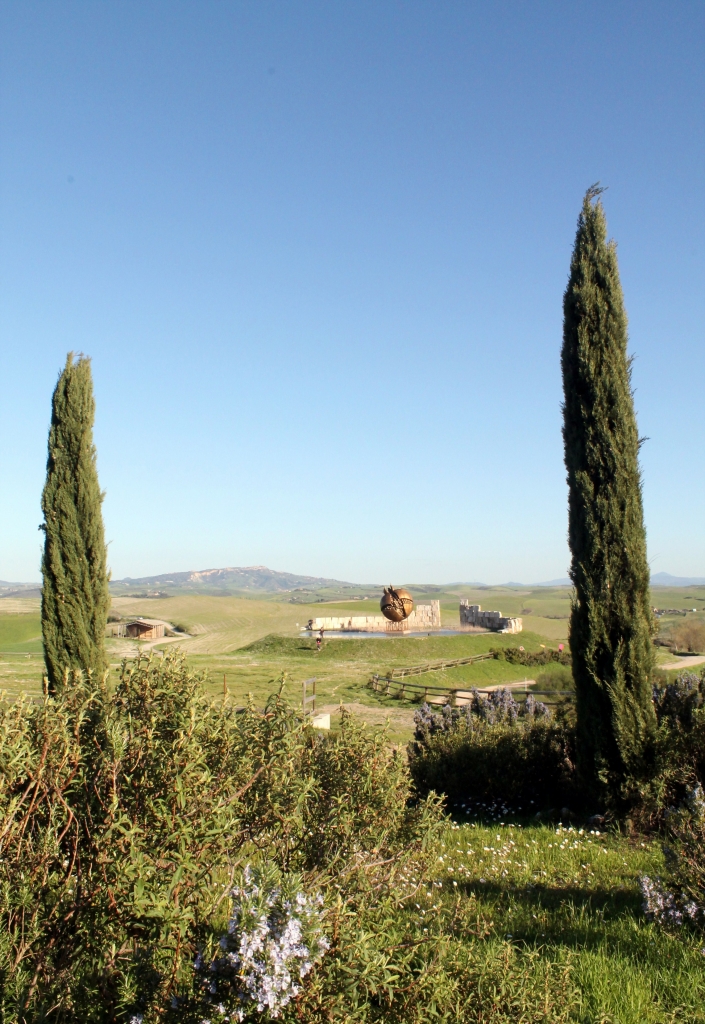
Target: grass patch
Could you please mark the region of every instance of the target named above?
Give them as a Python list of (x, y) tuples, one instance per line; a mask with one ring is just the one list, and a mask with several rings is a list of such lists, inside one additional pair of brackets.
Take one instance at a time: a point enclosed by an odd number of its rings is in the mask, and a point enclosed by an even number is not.
[(5, 611), (0, 603), (0, 690), (5, 690), (14, 695), (25, 692), (37, 697), (41, 692), (41, 682), (44, 671), (42, 642), (38, 600), (26, 600), (19, 603), (21, 610)]
[(476, 944), (478, 937), (490, 945), (505, 944), (532, 956), (536, 971), (551, 964), (569, 965), (576, 991), (568, 1019), (586, 1024), (598, 1021), (633, 1024), (679, 1021), (693, 1023), (705, 1020), (705, 957), (696, 934), (685, 931), (674, 937), (645, 920), (637, 880), (642, 873), (657, 877), (664, 867), (660, 843), (640, 837), (632, 840), (617, 834), (600, 834), (572, 827), (535, 825), (504, 820), (500, 822), (474, 821), (452, 826), (445, 835), (435, 874), (419, 908), (425, 918), (457, 904), (467, 920), (470, 906), (476, 922), (474, 933), (464, 936), (464, 942)]
[(19, 650), (24, 654), (28, 650), (27, 644), (38, 644), (41, 653), (41, 626), (39, 614), (34, 612), (4, 615), (0, 614), (0, 652)]
[[(307, 678), (315, 677), (319, 705), (334, 705), (338, 703), (361, 703), (373, 708), (408, 709), (407, 724), (396, 728), (392, 738), (399, 743), (410, 739), (412, 731), (413, 704), (374, 693), (367, 685), (373, 673), (384, 674), (392, 669), (485, 653), (495, 646), (516, 646), (516, 637), (493, 634), (356, 639), (324, 639), (321, 650), (317, 652), (315, 640), (305, 637), (290, 637), (274, 634), (260, 638), (235, 651), (217, 655), (202, 655), (185, 646), (191, 667), (209, 672), (208, 689), (215, 694), (223, 692), (223, 679), (236, 700), (244, 702), (249, 692), (257, 702), (263, 702), (272, 689), (272, 683), (283, 673), (287, 674), (286, 694), (294, 702), (300, 700), (301, 684)], [(520, 680), (532, 670), (492, 660), (474, 665), (414, 676), (412, 682), (436, 686), (480, 686)], [(526, 649), (540, 649), (541, 637), (526, 633), (521, 638)]]

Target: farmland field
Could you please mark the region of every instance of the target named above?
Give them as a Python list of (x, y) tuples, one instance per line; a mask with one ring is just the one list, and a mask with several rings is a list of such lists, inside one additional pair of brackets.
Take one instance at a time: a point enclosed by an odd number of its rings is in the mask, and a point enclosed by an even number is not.
[[(610, 1024), (705, 1024), (705, 962), (701, 938), (687, 930), (674, 935), (647, 921), (640, 906), (639, 875), (659, 876), (665, 868), (659, 836), (624, 835), (512, 816), (508, 809), (457, 807), (447, 826), (434, 873), (418, 881), (416, 902), (400, 912), (406, 919), (409, 941), (423, 943), (430, 932), (447, 936), (447, 950), (461, 963), (468, 962), (481, 978), (484, 964), (505, 964), (507, 991), (518, 997), (540, 990), (549, 976), (564, 978), (564, 985), (545, 989), (545, 998), (564, 1000), (542, 1016), (527, 1018)], [(528, 652), (555, 645), (566, 636), (570, 596), (568, 589), (496, 590), (461, 592), (486, 607), (524, 616), (525, 631), (519, 636), (466, 634), (417, 637), (325, 638), (319, 653), (313, 639), (300, 636), (298, 626), (318, 614), (377, 612), (377, 601), (318, 602), (306, 605), (279, 600), (191, 595), (159, 599), (119, 598), (113, 602), (113, 612), (165, 620), (186, 628), (191, 637), (177, 641), (195, 671), (207, 673), (209, 690), (217, 700), (225, 687), (238, 703), (250, 695), (260, 705), (285, 676), (284, 689), (292, 703), (300, 702), (302, 681), (315, 676), (319, 709), (334, 711), (341, 702), (372, 728), (387, 726), (389, 741), (400, 745), (410, 738), (415, 705), (375, 693), (366, 685), (372, 673), (483, 654), (493, 647), (524, 646)], [(0, 686), (10, 692), (40, 694), (42, 661), (38, 599), (0, 599)], [(460, 687), (504, 684), (540, 674), (541, 670), (491, 660), (413, 676), (414, 683)], [(690, 610), (689, 615), (704, 621), (705, 588), (654, 593), (654, 606)], [(150, 647), (132, 640), (108, 640), (113, 680), (122, 660)], [(444, 626), (456, 625), (458, 597), (446, 591), (424, 595), (441, 600)], [(172, 645), (169, 641), (152, 644), (155, 657)], [(674, 655), (659, 652), (660, 662), (669, 663)]]
[[(460, 586), (449, 588), (413, 588), (416, 603), (440, 599), (443, 625), (452, 628), (459, 626), (458, 604), (461, 597), (508, 615), (522, 615), (525, 624), (521, 637), (492, 634), (472, 634), (360, 639), (326, 637), (319, 653), (313, 640), (299, 635), (299, 627), (318, 615), (375, 614), (380, 611), (377, 599), (296, 603), (266, 595), (261, 598), (183, 594), (159, 599), (123, 597), (113, 599), (113, 611), (121, 615), (163, 619), (184, 628), (191, 636), (178, 642), (194, 670), (207, 673), (212, 693), (223, 693), (223, 683), (237, 701), (244, 701), (249, 693), (261, 703), (286, 672), (285, 688), (292, 700), (298, 700), (304, 678), (317, 678), (318, 705), (333, 710), (342, 701), (376, 725), (389, 718), (394, 738), (407, 738), (412, 728), (413, 706), (375, 694), (366, 686), (371, 674), (445, 659), (450, 660), (485, 652), (491, 647), (521, 645), (536, 651), (541, 643), (553, 647), (566, 640), (571, 597), (569, 588), (472, 588)], [(0, 686), (10, 692), (39, 694), (43, 672), (38, 598), (9, 598), (0, 600)], [(433, 686), (464, 687), (495, 685), (535, 678), (536, 671), (494, 660), (417, 676), (413, 681)], [(657, 607), (690, 609), (689, 616), (705, 622), (705, 587), (654, 590), (653, 601)], [(108, 650), (113, 672), (124, 657), (133, 657), (144, 644), (129, 640), (108, 640)], [(661, 622), (665, 628), (684, 619), (666, 616)], [(659, 661), (667, 663), (672, 656), (664, 650), (659, 652)], [(157, 651), (165, 649), (170, 641), (152, 645)]]

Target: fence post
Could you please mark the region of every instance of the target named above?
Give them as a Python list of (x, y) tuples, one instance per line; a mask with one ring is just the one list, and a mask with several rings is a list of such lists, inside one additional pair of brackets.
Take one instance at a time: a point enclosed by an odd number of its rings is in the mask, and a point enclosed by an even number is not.
[[(316, 690), (316, 677), (312, 677), (304, 681), (302, 685), (303, 694), (302, 707), (303, 715), (305, 720), (306, 715), (315, 716)], [(310, 683), (312, 691), (311, 695), (307, 695), (307, 689)], [(307, 704), (311, 704), (311, 710), (307, 709)]]

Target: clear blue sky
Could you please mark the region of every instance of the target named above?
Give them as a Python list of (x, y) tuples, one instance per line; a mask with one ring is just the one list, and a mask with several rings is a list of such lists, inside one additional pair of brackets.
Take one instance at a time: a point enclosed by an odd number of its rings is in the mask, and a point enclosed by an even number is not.
[(360, 581), (542, 580), (567, 574), (566, 493), (560, 430), (561, 304), (582, 192), (600, 179), (611, 234), (617, 239), (628, 314), (640, 432), (650, 561), (654, 571), (705, 576), (705, 349), (703, 337), (705, 5), (699, 0), (651, 2), (396, 2), (392, 0), (121, 2), (7, 0), (0, 8), (0, 196), (1, 498), (0, 579), (38, 579), (40, 508), (52, 388), (69, 348), (93, 359), (97, 412), (95, 432), (113, 577), (247, 564)]

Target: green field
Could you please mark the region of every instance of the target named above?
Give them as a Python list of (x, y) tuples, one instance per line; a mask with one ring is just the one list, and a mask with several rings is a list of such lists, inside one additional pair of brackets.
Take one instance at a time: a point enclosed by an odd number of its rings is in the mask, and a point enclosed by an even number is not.
[[(458, 605), (461, 597), (508, 615), (524, 617), (524, 632), (518, 637), (493, 634), (355, 639), (325, 638), (320, 653), (311, 639), (299, 636), (299, 627), (318, 615), (378, 614), (378, 599), (293, 603), (288, 597), (265, 595), (261, 598), (186, 594), (156, 599), (121, 597), (113, 600), (113, 610), (122, 615), (164, 619), (185, 628), (192, 635), (180, 644), (194, 670), (207, 672), (212, 693), (223, 693), (223, 682), (238, 701), (246, 701), (248, 693), (261, 703), (285, 672), (290, 699), (298, 700), (303, 680), (316, 677), (319, 707), (334, 709), (342, 700), (374, 725), (390, 719), (392, 739), (407, 739), (412, 727), (413, 705), (374, 694), (366, 684), (372, 674), (444, 659), (456, 659), (487, 651), (490, 647), (524, 645), (528, 651), (566, 641), (571, 597), (569, 588), (473, 588), (459, 586), (450, 588), (412, 587), (417, 603), (440, 599), (443, 625), (453, 629), (459, 625)], [(29, 598), (0, 600), (0, 686), (15, 694), (22, 690), (39, 695), (42, 677), (39, 600)], [(465, 687), (493, 685), (535, 678), (537, 672), (496, 660), (414, 677), (414, 682), (434, 686)], [(654, 590), (653, 603), (659, 607), (699, 609), (692, 617), (705, 621), (705, 587)], [(107, 647), (114, 672), (123, 657), (132, 657), (145, 645), (129, 640), (110, 640)], [(658, 661), (668, 663), (669, 653), (661, 650)], [(681, 618), (662, 619), (664, 629)], [(153, 645), (158, 652), (167, 644)]]
[(11, 693), (18, 693), (22, 690), (39, 695), (43, 670), (43, 653), (39, 612), (39, 600), (33, 598), (17, 599), (5, 598), (0, 601), (0, 688), (7, 690)]
[[(656, 1024), (705, 1022), (705, 960), (701, 940), (686, 929), (674, 936), (645, 920), (637, 882), (641, 873), (656, 877), (665, 869), (659, 838), (606, 834), (497, 816), (476, 821), (460, 812), (455, 824), (449, 823), (436, 872), (419, 881), (415, 905), (409, 908), (409, 938), (420, 942), (434, 929), (475, 956), (507, 962), (506, 988), (519, 998), (527, 987), (541, 986), (545, 971), (565, 978), (566, 1016), (553, 1007), (541, 1019), (574, 1021), (578, 1024)], [(210, 691), (216, 699), (226, 687), (239, 703), (250, 695), (260, 705), (285, 673), (285, 689), (293, 703), (300, 700), (302, 680), (316, 677), (319, 708), (335, 709), (341, 700), (371, 727), (387, 724), (389, 740), (402, 745), (412, 733), (414, 705), (375, 694), (367, 685), (371, 673), (480, 654), (494, 647), (523, 645), (528, 651), (555, 645), (566, 636), (571, 593), (561, 589), (468, 591), (457, 588), (484, 607), (524, 616), (525, 631), (519, 637), (493, 634), (355, 639), (326, 638), (319, 653), (313, 639), (300, 637), (297, 626), (320, 614), (377, 612), (376, 601), (317, 602), (305, 606), (280, 600), (194, 595), (157, 599), (119, 598), (113, 604), (119, 614), (158, 618), (187, 627), (193, 636), (180, 644), (192, 669), (208, 674)], [(37, 599), (0, 600), (0, 685), (10, 691), (39, 694), (42, 674), (39, 608)], [(514, 682), (541, 673), (497, 659), (412, 677), (415, 683), (456, 687)], [(705, 619), (705, 587), (692, 590), (656, 591), (653, 603), (659, 607), (698, 608), (695, 617)], [(147, 648), (135, 641), (110, 640), (108, 647), (114, 679), (121, 660)], [(424, 595), (441, 599), (444, 625), (457, 624), (458, 596), (445, 592)], [(527, 977), (515, 975), (519, 956)], [(157, 657), (169, 644), (159, 643), (153, 646)], [(661, 663), (673, 656), (659, 652)]]

